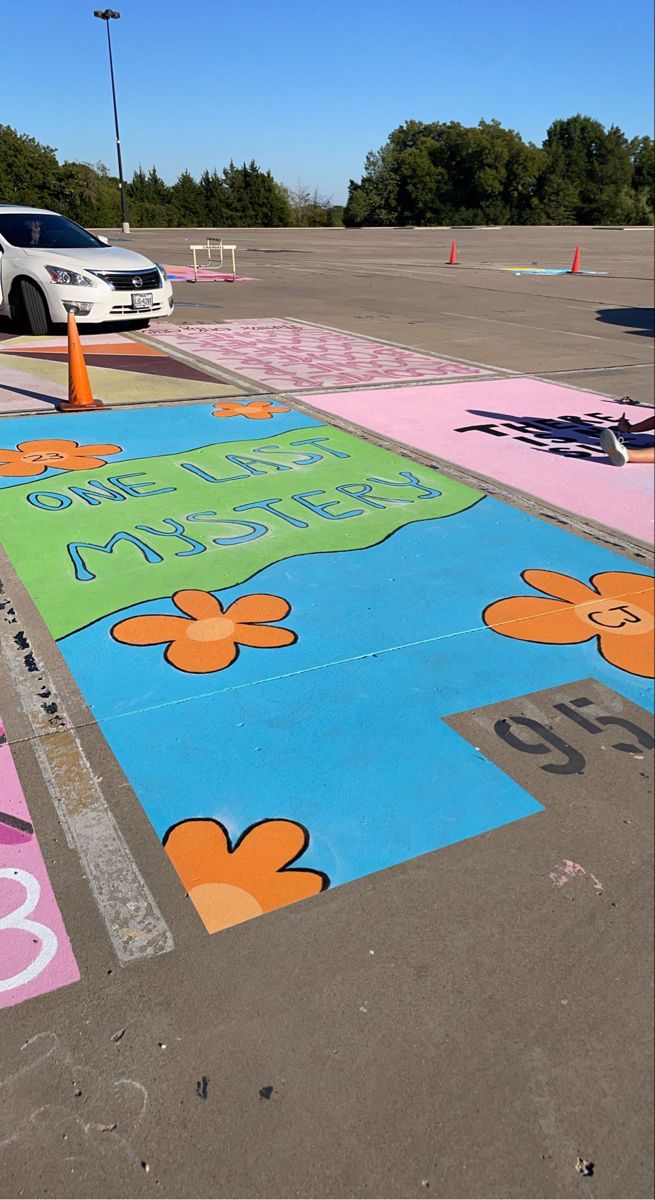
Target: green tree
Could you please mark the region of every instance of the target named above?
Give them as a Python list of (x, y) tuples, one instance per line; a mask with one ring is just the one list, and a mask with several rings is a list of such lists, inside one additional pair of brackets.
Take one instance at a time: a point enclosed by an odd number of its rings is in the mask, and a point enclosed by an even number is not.
[(133, 205), (147, 202), (148, 196), (147, 176), (142, 167), (140, 165), (134, 172), (131, 181), (127, 184), (128, 194), (128, 198)]
[(392, 131), (384, 147), (366, 157), (364, 174), (359, 182), (351, 180), (344, 220), (349, 225), (584, 223), (623, 223), (634, 219), (652, 221), (653, 146), (651, 139), (637, 139), (631, 144), (616, 125), (606, 130), (599, 121), (580, 115), (554, 121), (541, 148), (525, 142), (516, 131), (503, 128), (497, 120), (481, 121), (473, 128), (454, 122), (428, 124), (412, 120)]
[(28, 135), (20, 134), (10, 126), (0, 125), (0, 198), (6, 203), (30, 205), (36, 207), (52, 207), (57, 200), (57, 181), (59, 166), (55, 150), (51, 147), (42, 145)]
[(120, 197), (118, 179), (112, 178), (104, 164), (99, 163), (94, 166), (82, 163), (66, 162), (57, 171), (57, 201), (55, 207), (63, 214), (83, 225), (95, 227), (110, 227), (120, 223)]
[(348, 200), (344, 212), (344, 224), (349, 225), (391, 225), (397, 220), (398, 206), (398, 185), (394, 149), (392, 145), (388, 143), (377, 152), (370, 152), (366, 157), (364, 174), (360, 183), (350, 180)]
[(291, 216), (286, 196), (283, 189), (274, 180), (270, 172), (263, 172), (253, 160), (245, 170), (245, 188), (250, 211), (252, 215), (250, 223), (267, 227), (290, 224)]
[(205, 169), (200, 178), (200, 185), (203, 201), (203, 224), (215, 228), (223, 227), (227, 224), (226, 217), (226, 194), (224, 182), (215, 169), (211, 172)]
[[(655, 154), (652, 137), (628, 139), (615, 124), (607, 129), (593, 118), (579, 114), (552, 122), (541, 148), (523, 141), (519, 134), (494, 120), (467, 127), (455, 122), (427, 123), (411, 120), (391, 132), (384, 146), (366, 156), (362, 179), (351, 180), (345, 209), (304, 188), (289, 192), (254, 161), (202, 172), (199, 182), (185, 169), (170, 188), (154, 166), (146, 173), (140, 165), (127, 186), (131, 221), (136, 226), (225, 226), (323, 225), (496, 224), (515, 223), (597, 224), (654, 223)], [(104, 165), (57, 161), (57, 151), (7, 126), (0, 126), (0, 200), (56, 209), (85, 225), (112, 226), (120, 221), (118, 182)]]
[(223, 178), (226, 196), (226, 215), (230, 226), (250, 226), (253, 222), (253, 216), (248, 189), (248, 169), (245, 163), (239, 168), (231, 160), (229, 164), (223, 171)]
[(140, 166), (135, 172), (131, 182), (128, 186), (128, 196), (131, 223), (136, 226), (167, 227), (176, 224), (177, 213), (171, 201), (171, 191), (153, 165), (147, 175)]
[(184, 170), (170, 189), (169, 195), (171, 205), (177, 215), (177, 224), (184, 226), (197, 227), (205, 223), (206, 216), (203, 189), (188, 170)]
[(228, 225), (239, 226), (264, 226), (287, 225), (292, 224), (292, 213), (284, 190), (273, 178), (270, 172), (262, 172), (254, 160), (249, 164), (244, 163), (238, 168), (232, 161), (223, 171), (223, 184), (225, 199), (225, 220)]
[(615, 125), (606, 130), (601, 123), (590, 117), (579, 114), (563, 120), (557, 120), (549, 127), (544, 144), (546, 160), (540, 186), (540, 195), (546, 221), (553, 223), (600, 224), (621, 223), (631, 219), (634, 202), (631, 186), (633, 168), (630, 155), (630, 145), (621, 130)]
[(526, 145), (516, 131), (503, 129), (497, 121), (479, 123), (478, 127), (465, 127), (456, 122), (427, 124), (411, 120), (391, 133), (387, 143), (379, 152), (367, 155), (364, 175), (360, 183), (351, 182), (344, 220), (348, 224), (389, 224), (520, 223), (534, 219), (537, 182), (542, 163), (541, 152), (531, 144)]
[(560, 225), (571, 225), (576, 223), (576, 216), (579, 204), (579, 188), (558, 171), (546, 168), (539, 181), (538, 188), (539, 196), (538, 205), (538, 223)]
[(640, 224), (653, 224), (654, 220), (655, 190), (655, 145), (651, 137), (646, 136), (634, 139), (630, 145), (630, 157), (632, 166), (633, 222)]
[(341, 227), (344, 223), (344, 217), (345, 205), (335, 205), (329, 204), (326, 210), (326, 219), (325, 224), (329, 227)]

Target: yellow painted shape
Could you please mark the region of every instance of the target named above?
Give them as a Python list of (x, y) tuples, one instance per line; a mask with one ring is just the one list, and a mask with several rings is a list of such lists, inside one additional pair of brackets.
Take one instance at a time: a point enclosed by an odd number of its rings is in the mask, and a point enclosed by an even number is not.
[[(91, 345), (83, 344), (84, 354), (148, 357), (166, 357), (165, 353), (148, 345), (126, 341), (121, 343), (100, 343)], [(54, 345), (33, 344), (27, 339), (13, 339), (8, 342), (0, 343), (0, 353), (13, 353), (43, 355), (48, 355), (54, 353), (65, 355), (67, 351), (67, 345), (60, 344), (59, 340)]]
[[(88, 371), (94, 398), (110, 403), (121, 403), (172, 400), (206, 399), (238, 394), (241, 390), (235, 385), (200, 381), (93, 366), (89, 366)], [(26, 359), (8, 355), (3, 355), (3, 364), (41, 382), (48, 381), (66, 387), (68, 377), (67, 364), (34, 358)]]

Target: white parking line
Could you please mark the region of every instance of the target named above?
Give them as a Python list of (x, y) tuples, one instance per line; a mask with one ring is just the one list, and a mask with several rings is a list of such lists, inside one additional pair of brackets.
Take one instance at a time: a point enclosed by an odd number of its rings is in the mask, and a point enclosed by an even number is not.
[(49, 672), (40, 665), (18, 619), (13, 603), (0, 582), (0, 650), (34, 735), (33, 745), (47, 786), (70, 847), (76, 851), (119, 960), (123, 965), (170, 951), (174, 948), (172, 934), (134, 859), (109, 807), (56, 690)]

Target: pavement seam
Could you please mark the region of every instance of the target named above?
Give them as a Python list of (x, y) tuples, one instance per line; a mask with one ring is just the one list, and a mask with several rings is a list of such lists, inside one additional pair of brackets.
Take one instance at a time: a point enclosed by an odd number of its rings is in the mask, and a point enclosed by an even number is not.
[(130, 851), (79, 741), (75, 726), (70, 720), (49, 672), (36, 659), (33, 648), (19, 625), (16, 610), (4, 587), (0, 583), (0, 650), (24, 712), (33, 731), (33, 747), (46, 785), (69, 846), (78, 856), (118, 959), (121, 965), (171, 951), (174, 947), (172, 934)]
[[(459, 320), (480, 321), (504, 326), (512, 326), (522, 329), (532, 329), (543, 333), (543, 326), (535, 325), (529, 323), (489, 317), (454, 313), (447, 310), (439, 310), (438, 315), (453, 317)], [(548, 332), (555, 335), (590, 339), (619, 344), (620, 338), (603, 334), (597, 335), (568, 330), (549, 328)]]
[[(386, 647), (371, 649), (362, 653), (305, 667), (292, 671), (198, 693), (194, 695), (113, 714), (96, 715), (93, 721), (78, 723), (78, 729), (88, 725), (103, 724), (142, 714), (210, 698), (267, 684), (294, 678), (333, 668), (422, 646), (435, 645), (441, 641), (486, 631), (503, 633), (499, 627), (493, 628), (483, 623), (472, 627)], [(614, 600), (628, 600), (651, 593), (652, 588), (646, 587), (617, 595)], [(566, 601), (561, 601), (561, 613), (589, 606), (587, 601), (574, 605)], [(517, 625), (534, 618), (530, 617), (517, 617), (501, 623), (503, 627)], [(537, 593), (533, 597), (547, 603), (555, 598)], [(552, 615), (557, 620), (558, 612)], [(592, 633), (588, 640), (597, 635)], [(645, 580), (651, 577), (643, 576)]]

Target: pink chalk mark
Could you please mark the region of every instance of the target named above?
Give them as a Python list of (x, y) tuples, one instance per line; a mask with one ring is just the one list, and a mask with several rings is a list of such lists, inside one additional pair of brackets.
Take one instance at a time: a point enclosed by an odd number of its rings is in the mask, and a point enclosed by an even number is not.
[[(600, 395), (578, 391), (531, 378), (522, 378), (338, 392), (318, 392), (304, 397), (309, 404), (329, 415), (342, 417), (365, 428), (518, 489), (561, 508), (652, 543), (654, 530), (654, 476), (651, 464), (632, 464), (623, 468), (612, 467), (598, 445), (598, 435), (605, 426), (615, 426), (622, 412), (620, 406)], [(576, 421), (587, 427), (576, 432), (573, 426)]]
[(234, 276), (231, 272), (221, 272), (208, 268), (199, 268), (195, 273), (193, 267), (183, 266), (166, 266), (167, 277), (173, 282), (179, 281), (194, 282), (237, 282), (252, 281), (252, 277), (246, 277), (238, 275)]
[(560, 888), (574, 880), (580, 878), (587, 878), (591, 881), (596, 892), (600, 893), (604, 890), (601, 882), (592, 872), (587, 872), (583, 866), (571, 860), (565, 859), (560, 863), (555, 866), (548, 876), (554, 886)]
[[(79, 980), (80, 975), (35, 834), (30, 832), (32, 822), (9, 746), (3, 742), (4, 728), (0, 717), (0, 933), (0, 1008), (8, 1007)], [(18, 829), (9, 823), (7, 818), (16, 820), (26, 828)]]

